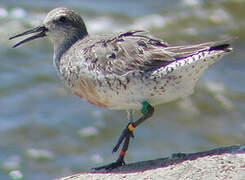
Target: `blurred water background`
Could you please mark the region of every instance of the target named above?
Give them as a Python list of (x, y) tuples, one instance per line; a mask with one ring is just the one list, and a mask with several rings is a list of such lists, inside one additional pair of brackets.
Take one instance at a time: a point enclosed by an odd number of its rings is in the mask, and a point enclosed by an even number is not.
[(88, 170), (104, 163), (108, 163), (116, 159), (118, 154), (110, 154), (122, 129), (127, 124), (126, 113), (122, 111), (113, 111), (93, 106), (72, 95), (63, 85), (57, 76), (52, 64), (53, 48), (48, 39), (33, 41), (15, 49), (10, 48), (18, 41), (8, 41), (9, 37), (40, 24), (49, 10), (61, 6), (69, 7), (77, 10), (83, 17), (91, 34), (124, 31), (132, 29), (145, 29), (157, 37), (162, 38), (173, 44), (181, 44), (196, 43), (235, 37), (233, 44), (234, 52), (215, 64), (204, 73), (197, 85), (194, 94), (185, 100), (180, 100), (156, 107), (154, 116), (137, 129), (126, 159), (127, 163), (137, 161), (146, 160), (168, 156), (176, 152), (195, 152), (217, 147), (245, 143), (245, 22), (245, 1), (241, 0), (103, 0), (64, 0), (60, 1), (38, 0), (1, 0), (0, 5), (0, 128), (0, 180), (14, 179), (41, 180), (51, 179)]

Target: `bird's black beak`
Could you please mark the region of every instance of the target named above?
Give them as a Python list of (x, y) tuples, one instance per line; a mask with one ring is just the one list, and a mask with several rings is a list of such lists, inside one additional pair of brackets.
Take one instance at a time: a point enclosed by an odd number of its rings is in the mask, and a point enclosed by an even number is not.
[(13, 46), (13, 48), (14, 48), (24, 43), (38, 38), (45, 37), (46, 35), (46, 33), (48, 29), (44, 26), (41, 26), (37, 27), (33, 29), (26, 31), (22, 33), (9, 38), (9, 40), (22, 36), (34, 33), (39, 33), (37, 34), (36, 34), (28, 38), (21, 41)]

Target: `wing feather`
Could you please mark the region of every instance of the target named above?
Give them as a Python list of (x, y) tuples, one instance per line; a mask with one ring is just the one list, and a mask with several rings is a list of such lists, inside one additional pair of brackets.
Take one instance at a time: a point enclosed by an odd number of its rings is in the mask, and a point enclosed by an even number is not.
[(174, 46), (170, 46), (164, 41), (152, 38), (141, 34), (144, 31), (129, 31), (129, 32), (117, 35), (106, 39), (102, 38), (87, 49), (90, 51), (86, 53), (90, 55), (90, 59), (97, 58), (92, 62), (95, 62), (97, 67), (100, 67), (100, 71), (106, 74), (113, 74), (122, 75), (127, 73), (130, 71), (147, 71), (156, 69), (167, 65), (177, 60), (191, 56), (196, 54), (202, 51), (208, 50), (220, 43), (222, 46), (222, 42), (210, 42), (199, 44), (194, 45)]

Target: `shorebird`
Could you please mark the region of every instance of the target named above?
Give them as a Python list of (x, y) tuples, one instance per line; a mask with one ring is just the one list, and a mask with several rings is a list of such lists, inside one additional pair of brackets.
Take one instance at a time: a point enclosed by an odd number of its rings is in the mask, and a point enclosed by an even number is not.
[[(16, 47), (31, 40), (47, 36), (54, 43), (54, 56), (53, 61), (59, 75), (66, 85), (71, 89), (74, 94), (92, 104), (109, 109), (127, 110), (129, 122), (122, 132), (116, 145), (113, 149), (113, 153), (117, 151), (123, 142), (122, 148), (116, 161), (108, 165), (102, 166), (94, 169), (104, 169), (109, 170), (121, 166), (125, 164), (124, 160), (129, 144), (130, 139), (134, 137), (133, 132), (137, 126), (153, 115), (154, 111), (153, 106), (169, 102), (181, 98), (183, 98), (191, 94), (196, 83), (202, 73), (212, 64), (228, 53), (232, 51), (229, 41), (222, 41), (210, 42), (193, 45), (174, 46), (168, 45), (165, 41), (150, 37), (143, 31), (139, 30), (122, 33), (99, 35), (89, 35), (84, 22), (80, 15), (71, 9), (63, 8), (57, 8), (49, 12), (44, 20), (43, 25), (12, 37), (10, 39), (34, 33), (36, 34), (21, 41), (12, 47)], [(141, 110), (142, 114), (141, 118), (134, 120), (133, 113), (136, 110)]]

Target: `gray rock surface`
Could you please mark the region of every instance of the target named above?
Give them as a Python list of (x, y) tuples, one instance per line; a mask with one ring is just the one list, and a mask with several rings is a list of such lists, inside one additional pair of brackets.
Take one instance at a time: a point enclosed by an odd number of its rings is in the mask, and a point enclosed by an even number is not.
[(108, 180), (106, 179), (115, 180), (131, 180), (135, 179), (154, 180), (162, 179), (166, 180), (179, 179), (177, 180), (188, 179), (206, 179), (210, 180), (214, 179), (218, 179), (222, 180), (226, 179), (245, 180), (245, 145), (239, 145), (235, 146), (223, 147), (207, 151), (195, 153), (187, 154), (173, 154), (172, 157), (158, 159), (154, 160), (139, 162), (134, 163), (123, 166), (114, 170), (110, 172), (102, 171), (92, 171), (61, 178), (56, 180), (82, 180), (86, 179), (99, 180)]

